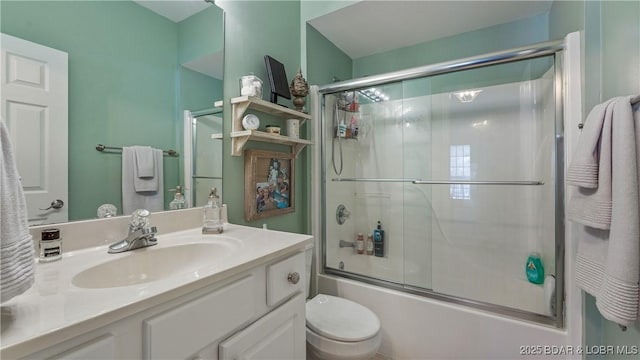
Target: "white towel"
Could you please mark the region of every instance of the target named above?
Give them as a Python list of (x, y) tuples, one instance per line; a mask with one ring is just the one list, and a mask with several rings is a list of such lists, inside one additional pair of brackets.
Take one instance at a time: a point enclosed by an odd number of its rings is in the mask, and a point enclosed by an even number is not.
[[(611, 207), (609, 231), (591, 230), (587, 229), (587, 234), (579, 240), (576, 262), (576, 282), (583, 289), (595, 297), (598, 309), (605, 318), (621, 325), (630, 325), (639, 318), (640, 284), (640, 173), (640, 110), (632, 111), (631, 97), (615, 98), (606, 108), (611, 110), (611, 121), (607, 123), (606, 114), (600, 142), (598, 169), (598, 189), (590, 194), (582, 194), (577, 198), (601, 195), (608, 191), (600, 192), (600, 187), (610, 187)], [(601, 182), (603, 169), (610, 173), (610, 184)], [(601, 199), (591, 202), (583, 202), (584, 206), (598, 204)], [(573, 217), (572, 220), (585, 224), (583, 219)], [(597, 126), (594, 121), (591, 125), (588, 120), (584, 127)], [(574, 206), (575, 197), (570, 199), (570, 206)], [(602, 210), (586, 208), (584, 212)], [(610, 134), (610, 142), (606, 138), (606, 133)], [(583, 158), (576, 153), (576, 160)], [(591, 176), (586, 171), (584, 177)], [(578, 151), (585, 149), (578, 147)]]
[[(134, 151), (136, 156), (136, 163), (137, 177), (142, 179), (147, 178), (153, 178), (156, 176), (155, 169), (154, 153), (152, 148), (147, 146), (133, 146)], [(157, 187), (156, 187), (153, 191), (157, 190)], [(143, 190), (136, 190), (139, 191), (145, 191)]]
[(0, 302), (4, 303), (14, 297), (28, 290), (34, 284), (34, 248), (31, 236), (28, 229), (28, 220), (25, 200), (7, 130), (4, 121), (0, 120), (0, 146), (3, 150), (0, 159)]
[(141, 181), (145, 181), (137, 176), (136, 163), (136, 157), (133, 147), (123, 147), (122, 158), (122, 185), (123, 207), (123, 214), (131, 214), (134, 210), (143, 208), (153, 212), (164, 210), (163, 161), (163, 151), (158, 149), (153, 149), (155, 173), (154, 180), (158, 183), (155, 191), (136, 191), (136, 182)]
[(133, 170), (134, 190), (137, 192), (159, 191), (159, 179), (155, 156), (156, 150), (150, 147), (137, 146), (123, 147), (123, 153), (131, 151), (133, 152)]
[(613, 99), (595, 106), (586, 119), (582, 134), (579, 139), (575, 155), (567, 171), (566, 182), (570, 185), (575, 185), (579, 187), (577, 192), (570, 201), (567, 208), (567, 215), (569, 219), (597, 229), (609, 229), (611, 221), (611, 137), (613, 106)]

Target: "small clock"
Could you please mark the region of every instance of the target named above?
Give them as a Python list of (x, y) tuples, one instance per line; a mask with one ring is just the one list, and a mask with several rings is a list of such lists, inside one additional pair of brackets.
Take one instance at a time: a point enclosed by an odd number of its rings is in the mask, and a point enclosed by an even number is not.
[(255, 115), (251, 114), (245, 115), (242, 121), (242, 126), (247, 130), (257, 130), (260, 124), (259, 118)]

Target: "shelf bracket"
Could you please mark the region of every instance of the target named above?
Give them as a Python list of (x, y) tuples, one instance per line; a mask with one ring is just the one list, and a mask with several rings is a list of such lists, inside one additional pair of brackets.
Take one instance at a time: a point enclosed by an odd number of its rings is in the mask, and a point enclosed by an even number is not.
[(240, 136), (242, 137), (237, 137), (233, 138), (232, 145), (232, 156), (242, 156), (242, 151), (249, 138), (249, 136)]
[(241, 103), (233, 104), (233, 118), (235, 119), (239, 119), (241, 124), (241, 120), (244, 114), (249, 107), (250, 103), (246, 102), (245, 103)]
[(305, 148), (306, 144), (294, 144), (290, 147), (292, 148), (292, 152), (294, 155), (295, 159), (297, 159), (300, 152)]

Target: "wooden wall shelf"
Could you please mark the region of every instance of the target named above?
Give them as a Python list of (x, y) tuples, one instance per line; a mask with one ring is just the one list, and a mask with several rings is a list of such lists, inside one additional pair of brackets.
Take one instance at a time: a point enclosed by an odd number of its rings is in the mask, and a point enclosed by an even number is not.
[(312, 144), (311, 140), (292, 138), (285, 136), (272, 134), (256, 130), (244, 130), (242, 126), (242, 118), (247, 110), (251, 109), (278, 117), (282, 119), (297, 119), (301, 120), (301, 125), (307, 120), (312, 119), (311, 115), (304, 113), (254, 97), (244, 96), (231, 99), (232, 109), (232, 131), (230, 135), (232, 140), (232, 156), (242, 156), (243, 150), (248, 141), (255, 141), (285, 145), (290, 146), (293, 154), (296, 158), (305, 146)]

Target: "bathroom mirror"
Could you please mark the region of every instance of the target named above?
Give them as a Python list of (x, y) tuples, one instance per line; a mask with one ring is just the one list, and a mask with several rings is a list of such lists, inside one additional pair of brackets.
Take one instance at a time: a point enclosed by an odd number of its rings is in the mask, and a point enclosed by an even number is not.
[[(96, 218), (98, 206), (108, 203), (116, 205), (118, 216), (122, 214), (122, 147), (137, 145), (176, 151), (178, 156), (165, 155), (162, 159), (164, 210), (173, 198), (172, 188), (184, 184), (184, 110), (212, 109), (214, 102), (222, 99), (222, 66), (224, 46), (224, 14), (221, 8), (203, 0), (160, 1), (106, 1), (4, 1), (0, 2), (1, 32), (37, 44), (68, 53), (68, 143), (57, 143), (53, 150), (68, 151), (68, 198), (64, 200), (64, 208), (68, 213), (67, 218), (55, 222)], [(48, 224), (47, 214), (55, 208), (33, 215), (29, 209), (30, 225)], [(100, 152), (95, 149), (98, 144), (116, 148)], [(206, 156), (222, 160), (222, 152)], [(46, 208), (53, 198), (34, 208)], [(51, 167), (46, 171), (59, 171), (58, 167)], [(29, 142), (38, 143), (36, 135)]]

